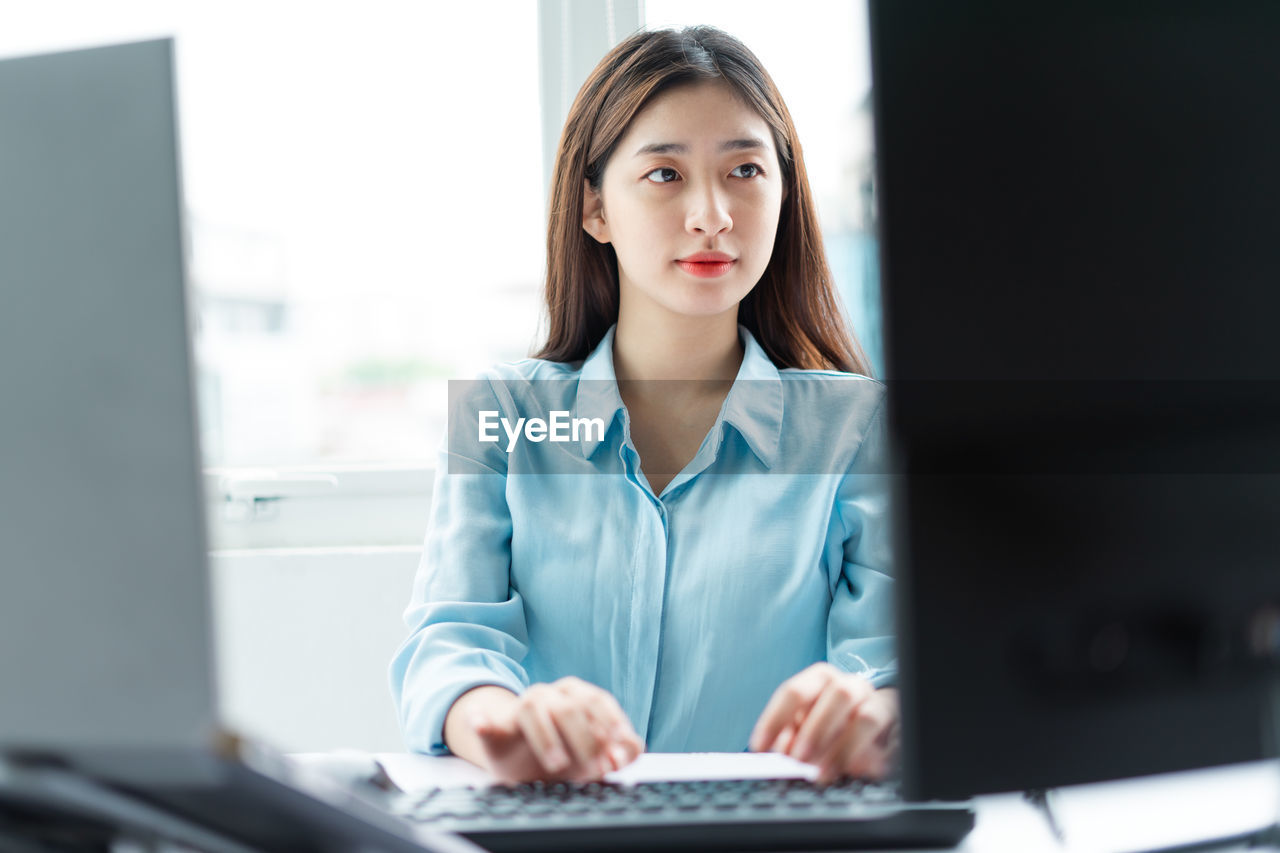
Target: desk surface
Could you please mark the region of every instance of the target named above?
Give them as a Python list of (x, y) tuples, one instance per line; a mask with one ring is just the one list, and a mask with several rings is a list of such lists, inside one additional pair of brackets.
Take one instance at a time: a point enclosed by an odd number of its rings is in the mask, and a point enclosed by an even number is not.
[[(1229, 836), (1258, 828), (1280, 817), (1280, 763), (1258, 762), (1227, 767), (1066, 788), (1055, 791), (1054, 808), (1066, 839), (1062, 844), (1052, 836), (1044, 816), (1018, 793), (977, 797), (977, 825), (956, 851), (962, 853), (1112, 853), (1152, 849), (1202, 839)], [(622, 783), (667, 778), (811, 776), (814, 769), (781, 756), (742, 754), (646, 754), (631, 766), (607, 778)], [(396, 783), (407, 789), (439, 785), (483, 785), (492, 782), (487, 773), (460, 759), (384, 752), (375, 756)], [(313, 754), (294, 757), (320, 767), (351, 759), (341, 754)]]

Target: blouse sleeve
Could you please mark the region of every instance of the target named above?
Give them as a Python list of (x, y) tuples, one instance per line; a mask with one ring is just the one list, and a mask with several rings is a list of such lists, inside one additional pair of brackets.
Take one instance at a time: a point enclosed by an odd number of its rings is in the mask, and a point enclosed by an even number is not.
[(489, 382), (467, 383), (470, 402), (451, 407), (449, 434), (439, 455), (428, 529), (405, 620), (410, 633), (393, 658), (390, 669), (391, 689), (404, 739), (411, 750), (439, 755), (448, 753), (443, 736), (444, 720), (453, 702), (470, 688), (496, 684), (521, 694), (530, 682), (521, 664), (528, 647), (523, 601), (510, 585), (512, 523), (506, 497), (506, 455), (496, 446), (468, 440), (476, 432), (476, 397), (493, 401), (489, 408), (500, 409)]
[(837, 494), (837, 511), (843, 523), (844, 538), (840, 574), (835, 580), (832, 602), (828, 618), (827, 661), (844, 671), (865, 675), (876, 688), (890, 686), (896, 682), (897, 666), (894, 636), (894, 595), (891, 563), (888, 480), (885, 463), (884, 405), (882, 399), (867, 425), (865, 435), (849, 471), (843, 478)]

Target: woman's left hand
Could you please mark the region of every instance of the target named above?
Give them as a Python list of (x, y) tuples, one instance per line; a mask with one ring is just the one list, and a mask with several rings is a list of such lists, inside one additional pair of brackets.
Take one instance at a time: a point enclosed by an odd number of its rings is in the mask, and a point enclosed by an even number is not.
[(757, 723), (750, 739), (750, 750), (782, 752), (798, 760), (819, 765), (818, 782), (825, 784), (845, 775), (877, 781), (886, 775), (897, 750), (899, 714), (897, 690), (892, 688), (875, 689), (864, 677), (844, 672), (828, 663), (821, 662), (812, 665), (783, 683), (774, 693)]

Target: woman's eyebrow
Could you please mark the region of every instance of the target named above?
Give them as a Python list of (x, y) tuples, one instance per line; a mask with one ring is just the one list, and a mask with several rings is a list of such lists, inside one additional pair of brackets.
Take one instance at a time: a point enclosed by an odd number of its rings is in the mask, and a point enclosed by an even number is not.
[[(634, 153), (636, 157), (656, 154), (687, 154), (689, 150), (688, 145), (681, 143), (651, 143), (643, 146)], [(754, 137), (729, 140), (720, 145), (720, 151), (757, 150), (764, 150), (768, 147), (761, 139)]]

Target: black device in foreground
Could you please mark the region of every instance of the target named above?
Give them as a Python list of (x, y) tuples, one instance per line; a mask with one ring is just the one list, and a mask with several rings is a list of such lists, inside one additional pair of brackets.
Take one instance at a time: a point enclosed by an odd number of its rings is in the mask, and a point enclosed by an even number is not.
[(951, 0), (871, 0), (871, 25), (891, 422), (902, 471), (895, 497), (902, 571), (901, 615), (905, 782), (909, 796), (954, 797), (1135, 776), (1264, 758), (1267, 693), (1280, 646), (1280, 77), (1280, 5), (1268, 2), (955, 2)]

